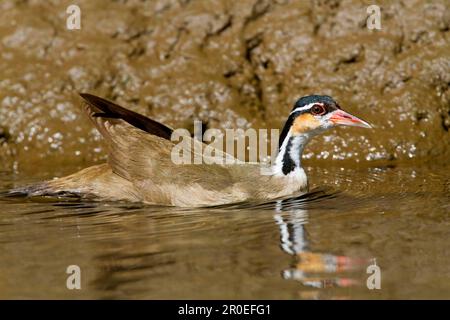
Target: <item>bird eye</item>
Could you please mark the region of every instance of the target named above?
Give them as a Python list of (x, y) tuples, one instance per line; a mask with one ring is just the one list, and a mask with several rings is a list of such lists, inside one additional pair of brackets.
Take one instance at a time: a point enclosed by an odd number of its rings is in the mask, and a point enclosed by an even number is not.
[(325, 114), (326, 110), (325, 109), (322, 105), (316, 104), (311, 107), (311, 113), (314, 115), (321, 115)]

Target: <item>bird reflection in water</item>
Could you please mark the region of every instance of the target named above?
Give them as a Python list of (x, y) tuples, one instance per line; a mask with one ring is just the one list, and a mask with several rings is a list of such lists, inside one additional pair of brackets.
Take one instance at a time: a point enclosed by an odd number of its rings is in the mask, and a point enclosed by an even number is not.
[[(318, 289), (329, 288), (345, 288), (362, 285), (361, 281), (345, 274), (361, 270), (367, 265), (367, 259), (354, 258), (326, 253), (313, 252), (309, 247), (305, 226), (308, 222), (308, 213), (306, 209), (296, 209), (288, 205), (289, 209), (284, 207), (285, 201), (278, 201), (276, 208), (277, 214), (273, 215), (280, 232), (280, 245), (283, 251), (294, 257), (292, 266), (282, 271), (283, 278), (287, 280), (297, 280), (305, 286)], [(301, 292), (302, 298), (319, 298), (320, 291), (309, 292)]]

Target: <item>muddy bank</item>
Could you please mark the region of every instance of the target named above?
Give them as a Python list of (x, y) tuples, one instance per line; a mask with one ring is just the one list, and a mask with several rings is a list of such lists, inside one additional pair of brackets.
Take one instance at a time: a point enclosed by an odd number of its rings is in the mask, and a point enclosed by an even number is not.
[(102, 96), (175, 127), (190, 126), (194, 117), (203, 120), (209, 127), (280, 128), (297, 97), (313, 93), (332, 95), (346, 109), (374, 124), (375, 130), (341, 129), (331, 131), (313, 141), (306, 151), (306, 158), (337, 162), (348, 159), (362, 163), (378, 160), (384, 162), (419, 161), (445, 162), (450, 157), (450, 4), (447, 0), (378, 2), (382, 8), (382, 30), (368, 30), (365, 26), (367, 4), (356, 1), (211, 1), (167, 0), (144, 3), (140, 1), (76, 1), (81, 9), (81, 30), (67, 30), (65, 9), (73, 1), (1, 1), (0, 9), (0, 169), (34, 169), (38, 166), (92, 163), (106, 158), (99, 136), (81, 112), (78, 92), (89, 92)]

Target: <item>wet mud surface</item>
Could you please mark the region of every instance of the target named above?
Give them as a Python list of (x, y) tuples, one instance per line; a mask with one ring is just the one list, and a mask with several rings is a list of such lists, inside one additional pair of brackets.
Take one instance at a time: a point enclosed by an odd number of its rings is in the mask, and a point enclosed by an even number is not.
[(66, 30), (66, 9), (70, 1), (1, 1), (0, 9), (0, 165), (3, 170), (35, 170), (36, 166), (50, 168), (56, 165), (95, 163), (106, 158), (100, 137), (80, 110), (81, 100), (77, 92), (89, 92), (102, 96), (175, 127), (190, 127), (194, 119), (201, 119), (209, 128), (280, 128), (296, 98), (312, 93), (332, 95), (345, 109), (374, 124), (374, 130), (337, 129), (315, 139), (306, 150), (305, 158), (328, 163), (349, 160), (355, 163), (446, 162), (450, 155), (450, 5), (448, 1), (381, 1), (382, 15), (381, 30), (368, 30), (365, 25), (367, 3), (359, 1), (286, 1), (282, 0), (216, 1), (78, 1), (81, 11), (81, 30)]
[[(0, 294), (0, 298), (199, 298), (374, 299), (449, 298), (449, 262), (448, 244), (450, 179), (448, 161), (450, 154), (450, 4), (448, 0), (377, 1), (382, 10), (381, 30), (368, 30), (365, 25), (369, 1), (242, 0), (76, 1), (81, 9), (81, 30), (66, 29), (66, 9), (73, 1), (0, 0), (0, 203), (3, 209), (0, 218), (0, 262)], [(138, 204), (93, 202), (48, 198), (15, 198), (6, 195), (11, 188), (68, 174), (107, 158), (101, 138), (82, 111), (79, 92), (93, 93), (172, 126), (192, 128), (194, 118), (202, 121), (207, 128), (281, 128), (296, 99), (312, 93), (332, 95), (344, 109), (370, 122), (374, 129), (338, 128), (314, 139), (305, 149), (305, 167), (313, 193), (280, 205), (252, 203), (216, 208), (186, 209), (145, 206)], [(74, 263), (82, 268), (82, 290), (67, 290), (65, 269)], [(382, 290), (368, 290), (366, 267), (375, 260), (382, 270)]]

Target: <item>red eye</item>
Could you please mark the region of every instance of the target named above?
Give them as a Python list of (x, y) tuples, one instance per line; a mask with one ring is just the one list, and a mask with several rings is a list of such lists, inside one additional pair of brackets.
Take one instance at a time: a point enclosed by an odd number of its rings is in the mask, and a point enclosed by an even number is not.
[(310, 110), (313, 115), (321, 115), (325, 114), (326, 110), (325, 109), (322, 105), (316, 104), (312, 106)]

